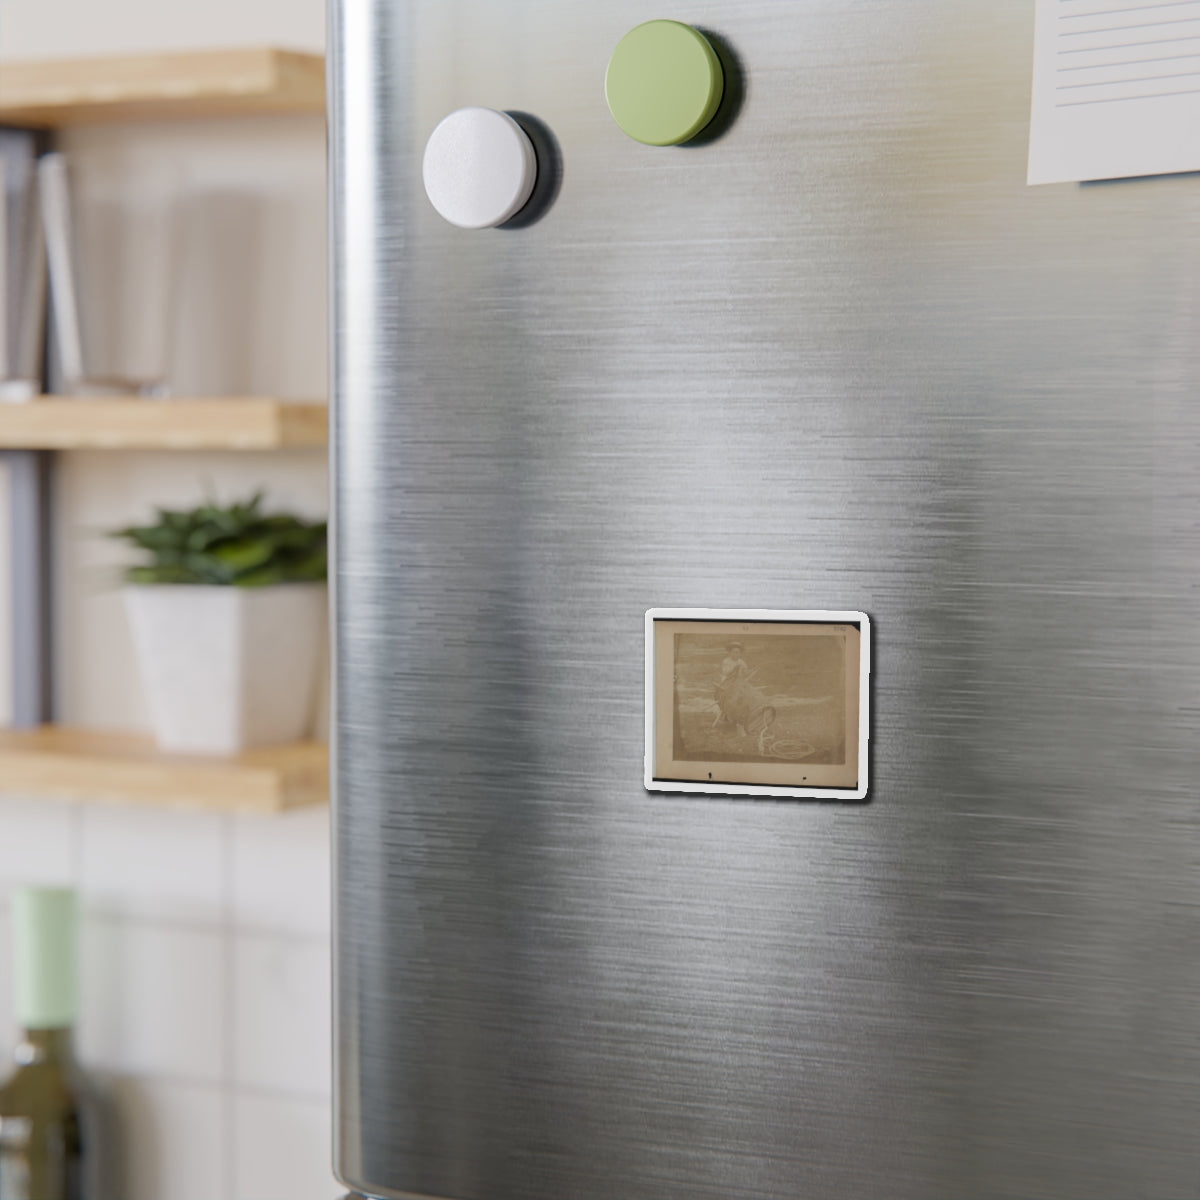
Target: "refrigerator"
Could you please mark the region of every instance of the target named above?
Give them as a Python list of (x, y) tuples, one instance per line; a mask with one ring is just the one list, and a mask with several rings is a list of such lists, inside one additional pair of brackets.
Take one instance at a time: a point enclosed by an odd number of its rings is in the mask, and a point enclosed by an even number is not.
[[(332, 0), (330, 19), (334, 612), (335, 1156), (337, 1176), (354, 1196), (451, 1200), (1080, 1200), (1200, 1196), (1200, 176), (1026, 187), (1034, 5), (956, 0)], [(860, 613), (870, 626), (865, 795), (853, 799), (647, 788), (647, 612)], [(660, 19), (698, 30), (721, 68), (713, 118), (685, 144), (647, 145), (616, 123), (606, 90), (610, 60), (629, 32)], [(462, 228), (436, 208), (438, 128), (464, 109), (525, 149), (487, 228)], [(445, 157), (440, 184), (471, 192), (492, 143)]]

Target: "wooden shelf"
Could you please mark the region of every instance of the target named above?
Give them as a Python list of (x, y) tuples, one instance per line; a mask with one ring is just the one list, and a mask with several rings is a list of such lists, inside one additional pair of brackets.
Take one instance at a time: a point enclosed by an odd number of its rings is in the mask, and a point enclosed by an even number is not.
[(168, 755), (157, 751), (152, 739), (141, 736), (47, 726), (31, 731), (0, 731), (0, 791), (67, 799), (266, 813), (328, 802), (328, 751), (325, 745), (313, 742), (252, 750), (234, 758), (212, 758)]
[(244, 116), (267, 113), (318, 113), (324, 110), (324, 65), (322, 56), (267, 48), (37, 61), (6, 61), (0, 70), (0, 123), (29, 127), (48, 127), (109, 121), (174, 119), (191, 117)]
[(327, 441), (327, 407), (319, 403), (292, 403), (264, 397), (246, 397), (154, 400), (133, 398), (107, 399), (43, 397), (23, 402), (0, 403), (0, 449), (211, 450), (270, 450), (324, 446)]

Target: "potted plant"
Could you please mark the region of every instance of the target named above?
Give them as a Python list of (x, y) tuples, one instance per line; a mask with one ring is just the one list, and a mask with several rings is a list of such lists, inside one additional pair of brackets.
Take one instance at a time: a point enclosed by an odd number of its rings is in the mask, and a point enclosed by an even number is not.
[(150, 554), (150, 561), (125, 570), (127, 609), (156, 737), (163, 751), (230, 755), (248, 747), (297, 740), (309, 734), (325, 640), (326, 523), (305, 521), (291, 514), (265, 514), (260, 493), (246, 502), (223, 507), (210, 503), (188, 511), (159, 510), (154, 524), (124, 528), (112, 534)]

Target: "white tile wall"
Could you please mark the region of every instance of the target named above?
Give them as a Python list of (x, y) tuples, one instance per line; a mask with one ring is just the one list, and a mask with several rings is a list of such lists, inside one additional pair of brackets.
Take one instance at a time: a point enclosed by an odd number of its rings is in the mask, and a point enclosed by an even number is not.
[(8, 894), (12, 887), (21, 884), (64, 885), (75, 879), (78, 841), (76, 813), (72, 806), (51, 801), (30, 800), (9, 796), (0, 796), (0, 903), (7, 907)]
[(119, 1128), (120, 1200), (330, 1200), (341, 1195), (330, 1169), (330, 1068), (329, 811), (319, 808), (275, 819), (0, 799), (0, 1054), (9, 1055), (13, 1040), (9, 892), (24, 882), (74, 884), (82, 900), (80, 1057), (110, 1094)]
[(221, 814), (95, 805), (82, 810), (81, 880), (93, 912), (151, 920), (179, 920), (219, 929), (224, 920), (223, 818)]
[(231, 1200), (338, 1200), (346, 1193), (332, 1176), (330, 1144), (331, 1117), (328, 1102), (308, 1102), (269, 1096), (240, 1094), (235, 1103), (233, 1190)]
[(234, 1055), (236, 1084), (326, 1098), (330, 1091), (330, 955), (327, 941), (291, 941), (255, 936), (237, 936), (234, 957)]
[(329, 810), (324, 808), (295, 809), (279, 817), (235, 816), (236, 833), (233, 843), (233, 900), (237, 927), (245, 930), (325, 937), (330, 932), (330, 895)]
[(220, 933), (176, 927), (92, 918), (87, 924), (83, 943), (82, 984), (89, 999), (79, 1018), (79, 1052), (89, 1062), (112, 1071), (162, 1075), (195, 1082), (220, 1083), (225, 1073), (224, 1058), (227, 984), (224, 939)]
[(229, 1155), (226, 1143), (226, 1098), (218, 1087), (124, 1077), (112, 1083), (109, 1098), (118, 1135), (116, 1175), (123, 1181), (118, 1194), (125, 1200), (216, 1200), (228, 1194)]

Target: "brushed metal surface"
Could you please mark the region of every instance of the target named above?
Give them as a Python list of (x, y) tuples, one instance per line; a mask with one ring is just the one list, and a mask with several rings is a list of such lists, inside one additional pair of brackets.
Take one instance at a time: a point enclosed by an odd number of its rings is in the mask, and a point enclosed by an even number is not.
[[(335, 0), (332, 17), (337, 604), (336, 970), (338, 1171), (361, 1194), (485, 1200), (778, 1200), (1182, 1197), (1200, 1194), (1200, 812), (1200, 545), (1200, 178), (1025, 188), (1033, 6), (947, 1), (666, 0), (652, 11), (632, 0)], [(870, 804), (768, 803), (648, 795), (642, 788), (642, 615), (652, 606), (862, 608), (875, 624)], [(604, 108), (603, 66), (621, 34), (648, 17), (673, 17), (719, 33), (746, 68), (743, 108), (727, 134), (698, 149), (654, 150), (626, 139)], [(468, 233), (441, 222), (421, 193), (420, 148), (440, 116), (466, 103), (523, 111), (545, 120), (562, 147), (561, 193), (542, 221), (522, 230)]]

